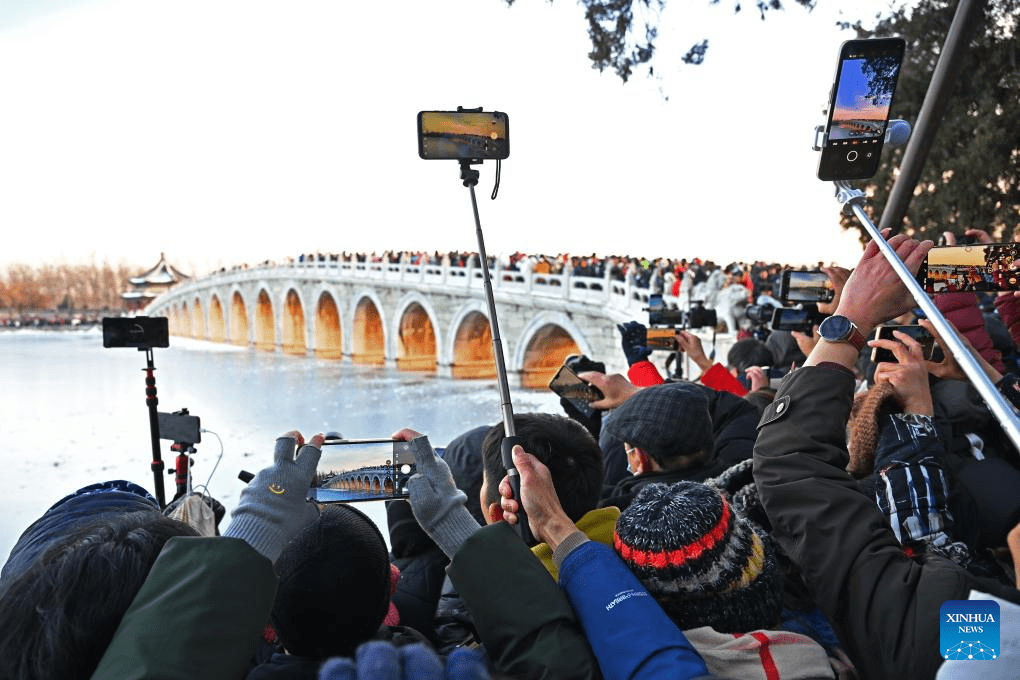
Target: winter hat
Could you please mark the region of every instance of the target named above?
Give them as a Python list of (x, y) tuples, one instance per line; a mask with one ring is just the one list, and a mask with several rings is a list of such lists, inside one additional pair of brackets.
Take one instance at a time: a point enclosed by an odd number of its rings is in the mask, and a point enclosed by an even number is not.
[(767, 531), (771, 531), (771, 524), (763, 508), (753, 476), (753, 460), (748, 458), (726, 469), (716, 477), (705, 480), (705, 484), (718, 490), (740, 516), (752, 522), (756, 527)]
[(718, 491), (702, 483), (683, 481), (670, 485), (655, 483), (646, 485), (618, 519), (613, 545), (619, 555), (682, 631), (708, 625), (720, 632), (745, 632), (773, 627), (779, 619), (782, 605), (782, 588), (773, 548), (766, 534), (738, 515)]
[(846, 470), (856, 479), (864, 478), (874, 472), (874, 461), (879, 434), (879, 421), (881, 416), (890, 412), (895, 408), (894, 397), (895, 389), (889, 382), (882, 382), (874, 385), (865, 392), (856, 396), (852, 408), (848, 425), (849, 431), (848, 447), (849, 461)]
[(661, 465), (667, 464), (674, 459), (695, 454), (703, 450), (711, 450), (713, 445), (713, 426), (709, 412), (707, 396), (701, 387), (685, 382), (675, 382), (642, 389), (619, 406), (603, 426), (607, 433), (619, 440), (641, 449)]
[(270, 619), (282, 643), (291, 654), (322, 659), (338, 655), (350, 655), (358, 645), (375, 636), (387, 613), (390, 600), (391, 572), (386, 544), (378, 528), (366, 515), (346, 504), (327, 504), (322, 507), (318, 521), (306, 527), (289, 542), (275, 565), (279, 584)]

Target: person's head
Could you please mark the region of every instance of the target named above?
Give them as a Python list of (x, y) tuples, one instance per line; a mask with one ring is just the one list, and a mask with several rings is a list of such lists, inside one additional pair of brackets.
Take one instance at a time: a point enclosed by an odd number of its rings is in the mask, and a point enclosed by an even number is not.
[(736, 513), (718, 490), (697, 482), (683, 481), (670, 485), (655, 483), (646, 485), (617, 520), (613, 548), (682, 631), (709, 625), (718, 632), (732, 633), (771, 628), (778, 622), (782, 606), (782, 584), (773, 548), (767, 534)]
[(753, 366), (773, 366), (775, 361), (772, 351), (768, 348), (764, 342), (754, 338), (745, 338), (734, 343), (727, 354), (727, 366), (735, 376), (742, 377), (746, 369)]
[(625, 449), (635, 451), (627, 455), (644, 456), (653, 463), (655, 468), (666, 470), (682, 470), (695, 467), (707, 460), (713, 449), (713, 427), (705, 389), (692, 383), (676, 382), (644, 388), (615, 409), (611, 417), (602, 425), (607, 434), (624, 443)]
[(381, 625), (389, 607), (391, 573), (386, 545), (378, 528), (365, 514), (346, 504), (329, 504), (322, 506), (318, 521), (306, 527), (289, 542), (275, 565), (279, 584), (270, 619), (283, 645), (291, 654), (316, 659), (350, 655), (359, 644), (373, 637)]
[[(600, 497), (604, 470), (604, 461), (598, 443), (582, 425), (568, 417), (547, 413), (514, 414), (515, 435), (522, 439), (524, 449), (540, 460), (550, 471), (560, 504), (570, 519), (576, 522), (587, 512), (595, 508)], [(499, 518), (493, 516), (492, 505), (499, 503), (498, 484), (506, 474), (500, 449), (504, 434), (503, 423), (490, 427), (483, 442), (484, 477), (480, 497), (483, 512), (489, 522)]]
[(26, 679), (86, 679), (92, 675), (126, 612), (167, 541), (174, 536), (196, 536), (196, 531), (183, 522), (164, 517), (157, 509), (107, 514), (85, 523), (74, 525), (66, 535), (52, 543), (22, 571), (10, 577), (0, 600), (0, 651), (4, 669), (2, 676)]

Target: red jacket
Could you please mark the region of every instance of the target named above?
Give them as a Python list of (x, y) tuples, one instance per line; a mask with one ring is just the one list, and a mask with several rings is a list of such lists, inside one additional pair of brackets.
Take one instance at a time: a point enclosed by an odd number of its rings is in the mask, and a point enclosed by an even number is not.
[[(748, 395), (748, 390), (724, 367), (720, 363), (716, 363), (700, 376), (699, 381), (704, 385), (718, 391), (726, 391), (741, 397)], [(628, 377), (633, 384), (641, 387), (661, 384), (665, 382), (655, 367), (649, 360), (642, 360), (631, 365), (628, 371)]]
[(971, 292), (955, 292), (957, 293), (936, 294), (933, 299), (938, 308), (960, 333), (967, 337), (974, 349), (1000, 373), (1006, 372), (1000, 352), (993, 347), (991, 338), (984, 325), (984, 318), (978, 303), (976, 294)]

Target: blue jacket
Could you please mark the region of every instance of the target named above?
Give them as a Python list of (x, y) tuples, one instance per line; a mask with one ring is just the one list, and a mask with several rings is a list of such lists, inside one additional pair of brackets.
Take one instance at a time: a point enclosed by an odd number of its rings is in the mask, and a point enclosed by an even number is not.
[(682, 633), (613, 550), (606, 545), (589, 541), (570, 552), (563, 561), (560, 570), (560, 586), (566, 593), (580, 621), (606, 680), (657, 679), (681, 680), (709, 676), (704, 661)]

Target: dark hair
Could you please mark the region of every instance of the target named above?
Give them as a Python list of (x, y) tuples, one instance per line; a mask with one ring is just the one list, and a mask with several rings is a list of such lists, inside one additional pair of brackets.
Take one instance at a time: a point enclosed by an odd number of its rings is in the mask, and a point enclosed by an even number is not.
[(86, 679), (92, 675), (126, 612), (167, 541), (173, 536), (196, 536), (197, 532), (185, 523), (167, 518), (154, 510), (114, 514), (76, 528), (73, 533), (49, 548), (6, 588), (0, 600), (0, 678), (39, 679), (59, 678), (63, 680)]
[(763, 342), (753, 338), (746, 338), (736, 342), (730, 349), (727, 355), (728, 367), (737, 369), (739, 375), (743, 373), (745, 369), (754, 366), (774, 366), (774, 357), (772, 352)]
[[(598, 443), (582, 425), (568, 417), (547, 413), (514, 414), (515, 434), (523, 440), (523, 449), (535, 456), (549, 468), (561, 506), (572, 521), (576, 522), (587, 512), (595, 508), (600, 497), (604, 470), (604, 461)], [(501, 455), (500, 444), (504, 436), (503, 423), (490, 428), (483, 441), (482, 450), (487, 486), (486, 504), (498, 501), (498, 484), (506, 474)]]
[(390, 601), (391, 570), (385, 541), (377, 526), (362, 512), (346, 504), (327, 504), (321, 507), (318, 520), (305, 527), (292, 538), (275, 564), (279, 582), (270, 619), (283, 645), (291, 654), (316, 659), (353, 655), (358, 645), (372, 638), (378, 631), (386, 615)]

